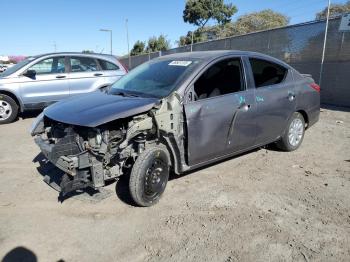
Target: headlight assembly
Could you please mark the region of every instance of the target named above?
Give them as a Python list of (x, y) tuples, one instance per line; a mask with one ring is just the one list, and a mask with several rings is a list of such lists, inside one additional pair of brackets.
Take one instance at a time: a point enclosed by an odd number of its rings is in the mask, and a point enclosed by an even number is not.
[(34, 136), (38, 134), (43, 132), (44, 130), (44, 113), (42, 112), (43, 113), (39, 114), (32, 124), (31, 127), (29, 131), (32, 136)]

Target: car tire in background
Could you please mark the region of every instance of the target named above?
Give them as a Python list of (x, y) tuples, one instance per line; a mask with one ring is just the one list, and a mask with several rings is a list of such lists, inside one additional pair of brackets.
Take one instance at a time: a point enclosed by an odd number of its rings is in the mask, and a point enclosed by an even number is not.
[(0, 94), (0, 125), (13, 122), (17, 117), (18, 113), (18, 106), (14, 100), (9, 96), (2, 94)]
[(132, 198), (137, 205), (145, 207), (150, 206), (156, 204), (159, 200), (165, 189), (169, 176), (169, 165), (170, 161), (168, 152), (165, 146), (161, 145), (156, 145), (148, 148), (137, 158), (132, 168), (130, 176), (129, 184), (129, 188)]
[(283, 135), (280, 140), (276, 143), (278, 148), (285, 151), (293, 151), (299, 148), (303, 140), (305, 132), (305, 121), (303, 116), (298, 112), (294, 112), (291, 118), (288, 122), (287, 127)]

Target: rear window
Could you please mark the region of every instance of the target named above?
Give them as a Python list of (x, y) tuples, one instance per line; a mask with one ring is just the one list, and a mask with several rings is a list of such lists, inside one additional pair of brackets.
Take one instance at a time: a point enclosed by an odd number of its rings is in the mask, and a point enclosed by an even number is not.
[(274, 85), (281, 83), (285, 78), (287, 71), (287, 69), (282, 66), (279, 65), (265, 60), (253, 58), (249, 58), (254, 78), (256, 88), (267, 86)]
[(117, 65), (107, 61), (103, 60), (99, 60), (99, 64), (100, 64), (102, 70), (119, 70), (119, 67)]
[(84, 72), (97, 71), (98, 69), (96, 60), (92, 58), (86, 57), (71, 57), (70, 60), (71, 72)]

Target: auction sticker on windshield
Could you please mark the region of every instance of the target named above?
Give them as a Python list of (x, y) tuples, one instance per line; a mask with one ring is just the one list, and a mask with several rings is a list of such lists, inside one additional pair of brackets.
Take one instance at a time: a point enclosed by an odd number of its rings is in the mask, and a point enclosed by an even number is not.
[(173, 61), (169, 63), (169, 65), (174, 66), (187, 66), (191, 64), (193, 62), (191, 61)]

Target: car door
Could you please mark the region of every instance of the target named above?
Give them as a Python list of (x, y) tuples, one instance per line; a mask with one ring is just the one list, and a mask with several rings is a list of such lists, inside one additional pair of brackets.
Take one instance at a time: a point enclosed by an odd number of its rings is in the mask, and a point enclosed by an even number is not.
[[(29, 108), (39, 108), (68, 97), (69, 95), (69, 90), (67, 78), (65, 56), (56, 56), (52, 57), (44, 58), (28, 68), (19, 78), (20, 86), (20, 92), (25, 106)], [(35, 75), (27, 76), (26, 73), (30, 70), (35, 70)]]
[(255, 138), (255, 130), (254, 115), (255, 109), (254, 90), (247, 90), (243, 65), (241, 59), (237, 57), (232, 57), (215, 63), (209, 66), (195, 81), (188, 92), (190, 97), (194, 97), (192, 100), (184, 104), (187, 127), (187, 139), (188, 159), (189, 165), (194, 165), (237, 151), (254, 144)]
[(275, 141), (284, 131), (287, 123), (290, 117), (295, 110), (296, 104), (294, 85), (292, 73), (289, 69), (272, 61), (259, 58), (251, 57), (249, 60), (251, 67), (251, 73), (254, 80), (256, 90), (255, 91), (257, 107), (256, 125), (257, 129), (257, 144), (263, 144)]
[(70, 96), (73, 96), (94, 91), (99, 87), (103, 86), (106, 80), (101, 76), (103, 76), (103, 72), (100, 68), (96, 59), (91, 57), (83, 56), (70, 56), (69, 59), (69, 70), (68, 79)]

